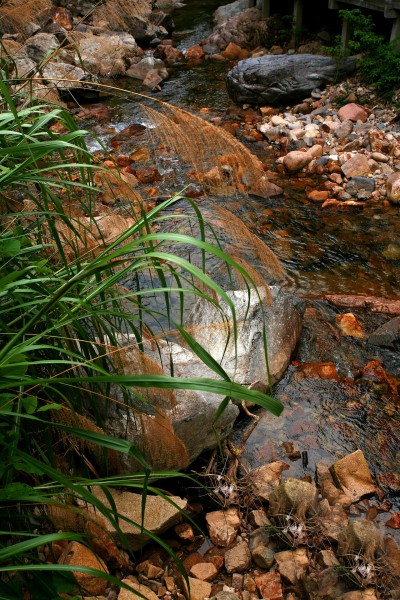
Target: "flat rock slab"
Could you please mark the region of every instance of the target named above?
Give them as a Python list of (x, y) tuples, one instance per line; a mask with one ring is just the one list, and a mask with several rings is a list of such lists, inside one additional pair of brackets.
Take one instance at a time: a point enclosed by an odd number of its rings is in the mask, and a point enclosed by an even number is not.
[(359, 500), (364, 496), (375, 492), (375, 486), (373, 481), (365, 458), (361, 450), (357, 450), (341, 459), (332, 465), (331, 470), (333, 477), (337, 480), (344, 492), (352, 498), (353, 502)]
[[(226, 82), (229, 95), (238, 104), (247, 103), (261, 105), (278, 105), (294, 103), (308, 96), (315, 88), (324, 86), (336, 80), (338, 71), (336, 61), (330, 57), (308, 54), (293, 55), (266, 55), (241, 61), (227, 74)], [(349, 59), (343, 62), (341, 72), (348, 74), (354, 71), (354, 61)]]
[[(118, 514), (130, 520), (119, 518), (119, 526), (129, 541), (132, 550), (137, 550), (143, 547), (150, 539), (145, 533), (141, 534), (142, 512), (142, 495), (130, 492), (126, 492), (117, 490), (108, 490), (113, 498)], [(154, 534), (158, 535), (164, 532), (177, 523), (181, 516), (181, 511), (185, 510), (187, 505), (187, 500), (176, 496), (170, 496), (170, 502), (159, 496), (152, 496), (148, 495), (146, 501), (143, 525), (145, 529)], [(99, 488), (93, 488), (93, 492), (98, 499), (108, 507), (112, 508), (103, 491)], [(104, 522), (109, 529), (108, 533), (113, 537), (118, 539), (118, 534), (109, 521), (105, 520)]]

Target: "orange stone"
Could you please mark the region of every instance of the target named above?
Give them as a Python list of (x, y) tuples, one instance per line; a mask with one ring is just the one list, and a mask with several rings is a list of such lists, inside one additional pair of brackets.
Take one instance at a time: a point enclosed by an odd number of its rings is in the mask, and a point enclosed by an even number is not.
[(364, 334), (362, 326), (356, 318), (352, 313), (344, 313), (346, 314), (336, 315), (336, 321), (340, 329), (344, 335), (357, 338), (363, 338)]
[(261, 595), (264, 600), (283, 600), (283, 594), (280, 573), (270, 572), (255, 577), (256, 585)]
[(338, 373), (336, 367), (333, 362), (312, 362), (308, 363), (304, 363), (299, 365), (299, 370), (304, 377), (309, 378), (330, 379), (338, 381), (339, 379)]
[(307, 194), (308, 199), (314, 202), (323, 202), (327, 200), (329, 196), (329, 192), (328, 191), (318, 190), (314, 190)]
[(202, 47), (198, 44), (197, 44), (188, 49), (185, 55), (186, 60), (191, 61), (199, 60), (200, 59), (204, 57), (204, 52)]

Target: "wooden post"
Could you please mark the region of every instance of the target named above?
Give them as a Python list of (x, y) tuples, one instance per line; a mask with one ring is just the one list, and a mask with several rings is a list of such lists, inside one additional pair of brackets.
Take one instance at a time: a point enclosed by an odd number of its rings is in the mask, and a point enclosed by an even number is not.
[(256, 0), (249, 0), (248, 7), (251, 8), (255, 7), (256, 5)]
[(351, 36), (352, 31), (352, 27), (348, 20), (347, 19), (343, 19), (342, 30), (341, 39), (341, 43), (342, 49), (346, 49)]
[(268, 18), (270, 15), (271, 8), (270, 4), (270, 0), (262, 0), (262, 18)]
[[(395, 39), (400, 37), (400, 16), (397, 16), (394, 21), (391, 30), (390, 41), (396, 40)], [(400, 45), (400, 43), (396, 45)]]
[(292, 41), (296, 43), (298, 36), (299, 38), (299, 33), (302, 27), (303, 7), (303, 0), (294, 0), (293, 14), (292, 37)]

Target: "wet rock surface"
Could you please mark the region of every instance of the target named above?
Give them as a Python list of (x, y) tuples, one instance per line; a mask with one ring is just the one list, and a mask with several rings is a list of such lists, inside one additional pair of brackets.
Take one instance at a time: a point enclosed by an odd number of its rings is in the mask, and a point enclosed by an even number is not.
[[(266, 104), (273, 106), (293, 103), (307, 96), (316, 88), (323, 86), (334, 81), (337, 73), (337, 65), (334, 59), (324, 56), (301, 54), (297, 55), (267, 55), (256, 58), (250, 58), (239, 62), (227, 75), (227, 89), (232, 99), (237, 103)], [(355, 70), (354, 60), (350, 60), (341, 67), (349, 74)]]

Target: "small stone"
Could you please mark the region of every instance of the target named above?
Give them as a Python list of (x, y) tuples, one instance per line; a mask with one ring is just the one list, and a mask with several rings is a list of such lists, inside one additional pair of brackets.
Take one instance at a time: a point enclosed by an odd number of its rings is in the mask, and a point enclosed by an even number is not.
[[(88, 548), (78, 542), (74, 541), (69, 543), (65, 550), (61, 555), (58, 561), (60, 565), (82, 566), (89, 567), (108, 574), (109, 572), (104, 562)], [(80, 572), (74, 571), (74, 577), (78, 584), (84, 588), (87, 592), (96, 596), (104, 593), (106, 588), (109, 584), (106, 580), (94, 575)]]
[(246, 541), (241, 541), (232, 548), (225, 552), (225, 568), (228, 573), (238, 572), (242, 572), (248, 569), (251, 565), (251, 556), (249, 546)]
[(249, 51), (232, 42), (230, 42), (222, 53), (223, 57), (229, 60), (242, 60), (248, 58), (249, 54)]
[(269, 570), (273, 565), (275, 561), (275, 553), (271, 548), (263, 546), (258, 546), (253, 549), (251, 555), (252, 553), (252, 558), (255, 563), (261, 568)]
[(137, 591), (140, 595), (148, 600), (158, 600), (158, 596), (148, 587), (138, 582), (136, 578), (132, 576), (122, 580), (122, 582), (130, 586), (133, 591), (129, 591), (125, 589), (121, 588), (118, 596), (118, 600), (137, 600), (138, 596)]
[(382, 162), (386, 163), (389, 161), (389, 157), (386, 155), (382, 153), (378, 152), (372, 152), (371, 157), (374, 160), (378, 162)]
[(262, 509), (255, 509), (250, 512), (248, 518), (250, 525), (257, 528), (262, 527), (269, 526), (272, 524), (271, 523), (267, 516), (265, 511)]
[(343, 121), (341, 125), (335, 129), (335, 136), (339, 139), (346, 139), (352, 133), (353, 129), (353, 122), (348, 119)]
[(257, 587), (254, 578), (249, 574), (245, 574), (243, 580), (243, 588), (250, 593), (255, 593), (257, 589)]
[(226, 511), (216, 511), (208, 513), (206, 517), (209, 533), (211, 539), (215, 545), (225, 547), (230, 545), (236, 537), (240, 522), (238, 511), (234, 508), (231, 508)]
[(269, 509), (271, 515), (294, 514), (298, 519), (303, 520), (305, 516), (315, 514), (317, 508), (318, 496), (318, 491), (316, 487), (308, 482), (290, 478), (288, 478), (277, 488), (270, 494), (270, 505)]
[(355, 103), (348, 103), (340, 108), (337, 114), (340, 120), (341, 121), (350, 120), (354, 122), (360, 121), (364, 123), (367, 121), (369, 112), (363, 107)]
[(233, 573), (232, 576), (232, 587), (236, 590), (237, 590), (241, 591), (243, 587), (243, 582), (244, 578), (242, 574), (240, 573)]
[(279, 115), (273, 115), (270, 120), (271, 124), (274, 126), (286, 126), (287, 124), (286, 120)]
[(301, 170), (304, 167), (308, 165), (311, 161), (313, 157), (307, 152), (303, 152), (296, 150), (288, 153), (283, 159), (283, 164), (285, 168), (288, 172), (293, 172)]
[(363, 328), (355, 316), (351, 313), (345, 313), (336, 315), (336, 321), (340, 329), (345, 336), (347, 336), (362, 339), (364, 336)]
[(281, 482), (281, 475), (283, 471), (289, 469), (289, 465), (281, 461), (276, 461), (262, 466), (250, 473), (250, 479), (254, 495), (263, 500), (269, 500), (270, 494)]
[(318, 552), (317, 559), (320, 565), (321, 565), (325, 568), (332, 567), (336, 567), (340, 564), (334, 553), (331, 549), (327, 549), (329, 550), (322, 550)]
[(331, 507), (326, 499), (323, 499), (319, 504), (319, 522), (321, 531), (326, 538), (332, 541), (337, 542), (344, 526), (348, 525), (349, 519), (348, 515), (341, 504), (336, 504)]
[(269, 572), (255, 577), (255, 581), (262, 598), (265, 600), (283, 600), (283, 592), (282, 587), (281, 578), (279, 573)]
[(214, 596), (209, 600), (240, 600), (240, 596), (234, 592), (230, 591), (221, 591), (223, 592), (219, 592), (216, 596)]
[[(375, 180), (369, 177), (364, 177), (358, 176), (352, 178), (345, 186), (346, 192), (354, 196), (363, 197), (367, 198), (371, 195), (375, 188)], [(361, 191), (363, 194), (360, 195)]]
[(361, 450), (355, 452), (350, 454), (333, 464), (330, 470), (333, 476), (338, 482), (343, 491), (353, 499), (353, 502), (357, 501), (364, 496), (375, 492), (375, 486), (373, 481), (365, 458)]
[(209, 582), (213, 580), (217, 576), (218, 572), (217, 568), (211, 563), (206, 563), (198, 563), (193, 566), (190, 570), (190, 575), (200, 580)]
[(181, 575), (179, 581), (181, 590), (182, 590), (187, 600), (205, 600), (205, 598), (210, 598), (211, 594), (212, 587), (210, 583), (192, 577), (188, 577), (190, 593), (185, 580)]
[(176, 589), (176, 586), (174, 578), (170, 576), (165, 576), (164, 579), (165, 584), (167, 589), (170, 593), (174, 593)]
[(189, 61), (194, 61), (202, 59), (204, 56), (204, 52), (202, 47), (198, 44), (196, 44), (188, 49), (185, 55), (185, 59)]
[(295, 550), (291, 550), (275, 553), (275, 559), (278, 564), (280, 574), (292, 584), (294, 584), (305, 577), (306, 572), (309, 565), (309, 561), (306, 548), (298, 548)]
[(251, 551), (257, 547), (263, 546), (265, 547), (269, 545), (270, 539), (270, 535), (269, 531), (267, 527), (260, 527), (252, 532), (250, 535), (250, 547)]
[(315, 202), (323, 202), (328, 199), (329, 195), (329, 192), (324, 190), (313, 190), (307, 194), (307, 198), (312, 201)]
[(188, 523), (183, 523), (176, 526), (175, 526), (174, 530), (177, 536), (181, 539), (187, 541), (193, 541), (195, 538), (192, 526)]
[(343, 173), (347, 178), (359, 176), (364, 176), (370, 174), (371, 170), (366, 156), (362, 154), (357, 154), (345, 162), (341, 165), (341, 169)]

